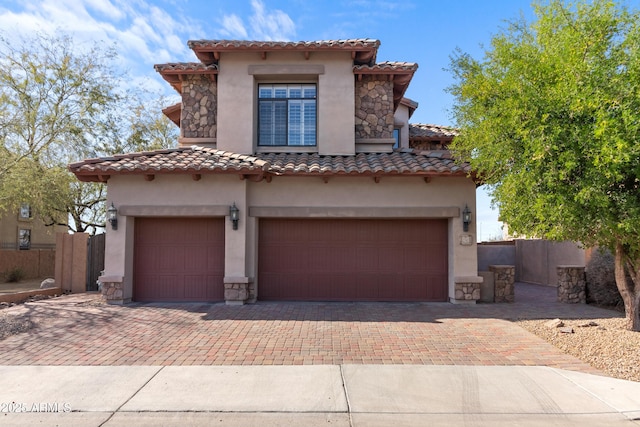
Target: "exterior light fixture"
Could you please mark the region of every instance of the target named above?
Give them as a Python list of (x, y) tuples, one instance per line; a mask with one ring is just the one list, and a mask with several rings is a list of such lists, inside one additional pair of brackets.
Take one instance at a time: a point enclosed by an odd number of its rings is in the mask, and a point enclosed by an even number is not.
[(117, 230), (117, 226), (118, 222), (117, 217), (117, 210), (112, 202), (111, 206), (107, 209), (107, 219), (109, 223), (110, 223), (113, 230)]
[(237, 230), (238, 228), (239, 214), (239, 210), (234, 202), (232, 206), (230, 206), (229, 211), (230, 218), (233, 224), (233, 230)]
[(469, 231), (469, 225), (471, 222), (471, 212), (468, 207), (469, 206), (465, 205), (465, 208), (462, 213), (463, 229), (464, 233)]

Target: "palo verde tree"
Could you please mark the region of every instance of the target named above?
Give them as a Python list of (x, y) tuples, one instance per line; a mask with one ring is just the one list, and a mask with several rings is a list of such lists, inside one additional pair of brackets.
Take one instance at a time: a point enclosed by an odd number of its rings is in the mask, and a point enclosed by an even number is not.
[(617, 285), (624, 301), (629, 329), (640, 331), (640, 14), (611, 0), (568, 3), (552, 0), (547, 3), (534, 5), (536, 18), (533, 22), (515, 21), (493, 38), (482, 59), (478, 60), (458, 51), (452, 56), (450, 68), (457, 81), (448, 89), (455, 97), (453, 115), (461, 132), (452, 147), (460, 158), (469, 162), (489, 186), (494, 201), (511, 230), (522, 235), (579, 241), (587, 246), (607, 246), (615, 255), (615, 273)]
[(58, 33), (53, 35), (37, 34), (17, 40), (0, 35), (0, 213), (28, 202), (46, 223), (64, 225), (73, 231), (93, 231), (104, 225), (104, 210), (105, 190), (102, 185), (78, 182), (65, 168), (68, 163), (86, 158), (126, 151), (136, 151), (165, 147), (175, 139), (175, 127), (160, 114), (157, 102), (149, 101), (150, 94), (139, 88), (127, 88), (126, 76), (118, 71), (116, 51), (112, 48), (95, 45), (87, 47), (78, 44), (68, 35)]

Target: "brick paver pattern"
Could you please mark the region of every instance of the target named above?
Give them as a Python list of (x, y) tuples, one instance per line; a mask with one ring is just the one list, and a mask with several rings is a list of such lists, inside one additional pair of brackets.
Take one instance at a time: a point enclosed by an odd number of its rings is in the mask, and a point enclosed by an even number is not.
[(351, 364), (510, 365), (538, 365), (598, 373), (587, 364), (562, 352), (511, 321), (520, 318), (533, 319), (618, 317), (619, 313), (590, 306), (561, 304), (555, 301), (555, 289), (518, 283), (516, 287), (516, 302), (509, 304), (481, 304), (466, 306), (443, 303), (323, 303), (263, 302), (238, 307), (221, 304), (131, 304), (123, 306), (111, 306), (96, 302), (96, 296), (76, 295), (35, 302), (0, 310), (0, 316), (28, 316), (35, 326), (27, 332), (7, 337), (0, 342), (0, 364), (7, 365), (262, 365)]

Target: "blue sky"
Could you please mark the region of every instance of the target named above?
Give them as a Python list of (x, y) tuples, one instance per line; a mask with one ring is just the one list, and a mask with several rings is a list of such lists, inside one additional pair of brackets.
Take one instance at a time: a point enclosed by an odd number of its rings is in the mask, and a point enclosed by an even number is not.
[[(534, 15), (529, 0), (448, 0), (207, 0), (0, 0), (0, 27), (7, 37), (36, 31), (51, 32), (60, 29), (74, 36), (78, 42), (98, 42), (116, 46), (123, 66), (135, 80), (170, 96), (174, 95), (173, 89), (161, 79), (153, 69), (155, 63), (197, 60), (185, 43), (191, 39), (317, 40), (353, 38), (374, 38), (382, 41), (377, 60), (417, 62), (419, 66), (406, 95), (420, 104), (411, 121), (416, 123), (453, 124), (449, 112), (453, 99), (444, 91), (452, 82), (448, 68), (450, 56), (457, 47), (477, 58), (482, 57), (482, 46), (488, 46), (492, 35), (505, 26), (505, 20), (517, 19), (521, 14), (530, 21)], [(477, 211), (474, 215), (481, 241), (501, 235), (498, 211), (490, 209), (489, 199), (482, 189), (478, 191)]]

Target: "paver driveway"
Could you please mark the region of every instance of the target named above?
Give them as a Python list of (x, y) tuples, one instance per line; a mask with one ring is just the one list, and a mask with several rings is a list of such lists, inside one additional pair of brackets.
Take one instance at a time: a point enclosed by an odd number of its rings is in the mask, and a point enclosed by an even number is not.
[(132, 304), (121, 307), (101, 304), (92, 295), (77, 295), (36, 302), (1, 310), (0, 316), (28, 316), (34, 326), (28, 331), (0, 340), (0, 365), (274, 365), (319, 364), (540, 365), (594, 373), (598, 372), (574, 357), (564, 354), (546, 342), (512, 323), (509, 319), (526, 318), (578, 318), (618, 316), (617, 313), (584, 305), (568, 305), (555, 302), (555, 289), (534, 285), (516, 284), (516, 303), (463, 306), (444, 303), (309, 303), (273, 302), (231, 307), (223, 304)]

